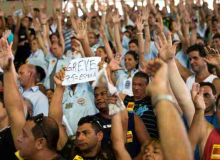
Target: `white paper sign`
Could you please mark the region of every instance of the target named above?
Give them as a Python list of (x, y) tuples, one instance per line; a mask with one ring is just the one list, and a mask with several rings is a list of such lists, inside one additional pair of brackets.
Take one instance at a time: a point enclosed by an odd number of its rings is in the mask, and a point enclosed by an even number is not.
[(86, 58), (74, 59), (70, 61), (65, 72), (65, 78), (62, 84), (63, 85), (68, 85), (80, 83), (86, 82), (93, 81), (97, 78), (99, 67), (98, 65), (101, 60), (101, 58), (99, 57), (93, 57), (89, 58)]

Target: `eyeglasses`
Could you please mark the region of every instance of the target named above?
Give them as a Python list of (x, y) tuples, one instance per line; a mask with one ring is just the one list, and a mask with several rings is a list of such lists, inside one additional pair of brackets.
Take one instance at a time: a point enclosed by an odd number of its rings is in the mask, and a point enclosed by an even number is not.
[(45, 139), (47, 140), (47, 137), (43, 129), (42, 123), (43, 121), (43, 115), (44, 117), (43, 113), (39, 114), (38, 115), (34, 117), (34, 122), (40, 127), (42, 132)]

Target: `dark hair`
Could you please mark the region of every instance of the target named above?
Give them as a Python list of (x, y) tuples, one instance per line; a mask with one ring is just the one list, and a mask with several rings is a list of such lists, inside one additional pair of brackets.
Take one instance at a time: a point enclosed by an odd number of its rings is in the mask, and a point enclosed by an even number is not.
[(124, 34), (127, 33), (129, 34), (129, 38), (131, 38), (131, 36), (132, 36), (130, 32), (126, 30), (125, 32), (124, 30)]
[(46, 74), (43, 68), (39, 66), (36, 66), (37, 78), (39, 81), (40, 82), (44, 81), (43, 80), (46, 76)]
[(49, 36), (50, 40), (51, 40), (53, 36), (57, 36), (59, 40), (60, 38), (59, 34), (55, 32), (56, 33), (53, 33)]
[(139, 71), (136, 73), (135, 74), (133, 78), (142, 78), (146, 79), (146, 84), (148, 84), (150, 80), (149, 75), (143, 72)]
[[(43, 116), (41, 124), (41, 126), (35, 122), (38, 119), (39, 115), (37, 115), (35, 116), (30, 118), (30, 121), (34, 121), (35, 125), (36, 124), (32, 129), (33, 137), (34, 135), (35, 139), (41, 138), (45, 138), (47, 142), (47, 148), (51, 150), (56, 151), (57, 149), (57, 145), (59, 137), (59, 129), (58, 125), (54, 119), (50, 117), (47, 117)], [(46, 135), (46, 137), (44, 136)], [(44, 134), (45, 132), (45, 135)]]
[[(136, 62), (137, 60), (139, 62), (139, 55), (134, 51), (128, 51), (125, 55), (125, 56), (128, 55), (132, 55)], [(140, 68), (139, 67), (139, 63), (136, 65), (136, 69)]]
[(213, 40), (218, 38), (219, 40), (220, 38), (220, 34), (218, 33), (214, 35), (212, 39), (213, 39)]
[(129, 42), (129, 46), (131, 43), (135, 43), (137, 47), (138, 45), (138, 40), (136, 39), (131, 39)]
[(40, 12), (39, 8), (34, 8), (33, 10), (36, 12)]
[(5, 108), (4, 101), (4, 93), (2, 89), (0, 92), (0, 101), (3, 105), (3, 108)]
[(50, 91), (54, 92), (54, 89), (46, 89), (46, 91)]
[(87, 117), (83, 117), (79, 120), (78, 125), (79, 126), (81, 126), (85, 124), (86, 123), (90, 123), (91, 124), (93, 129), (94, 129), (96, 134), (101, 131), (103, 130), (101, 121), (98, 117), (94, 116), (85, 116)]
[(189, 54), (189, 53), (194, 51), (198, 51), (200, 56), (202, 57), (206, 57), (206, 54), (204, 50), (203, 46), (202, 46), (198, 44), (195, 44), (187, 48), (186, 53)]
[(209, 86), (212, 90), (213, 95), (216, 95), (217, 93), (215, 86), (211, 83), (209, 82), (200, 82), (199, 85), (200, 83), (200, 87), (207, 86)]

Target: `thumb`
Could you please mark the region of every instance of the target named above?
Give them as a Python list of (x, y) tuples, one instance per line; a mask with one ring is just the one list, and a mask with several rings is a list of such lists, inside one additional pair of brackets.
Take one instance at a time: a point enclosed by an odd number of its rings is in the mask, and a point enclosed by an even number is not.
[(176, 53), (176, 49), (179, 43), (180, 42), (174, 42), (174, 43), (172, 47), (175, 51)]

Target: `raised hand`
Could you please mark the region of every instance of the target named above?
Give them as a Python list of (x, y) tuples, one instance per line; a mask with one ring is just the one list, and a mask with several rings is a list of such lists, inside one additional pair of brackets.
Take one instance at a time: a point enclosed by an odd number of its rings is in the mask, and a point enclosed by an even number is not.
[(12, 2), (11, 5), (11, 10), (15, 10), (15, 2)]
[(158, 43), (155, 43), (155, 45), (157, 48), (158, 49), (160, 58), (165, 62), (167, 62), (174, 59), (176, 51), (176, 48), (178, 44), (178, 42), (175, 42), (173, 45), (172, 42), (171, 33), (169, 32), (167, 36), (168, 36), (168, 39), (166, 39), (165, 35), (163, 33), (159, 36), (158, 37)]
[(3, 34), (3, 38), (7, 40), (10, 34), (11, 34), (11, 30), (5, 30), (5, 32)]
[(115, 24), (120, 22), (121, 20), (121, 18), (118, 12), (118, 10), (117, 10), (113, 13), (112, 18), (113, 23), (115, 23)]
[(40, 32), (41, 31), (41, 27), (39, 22), (35, 21), (33, 23), (34, 28), (36, 32)]
[(151, 9), (147, 6), (145, 7), (143, 7), (142, 13), (142, 17), (143, 21), (148, 23), (149, 16), (150, 10)]
[(103, 13), (107, 11), (108, 7), (106, 3), (101, 3), (103, 4), (99, 3), (98, 2), (98, 7), (101, 12)]
[(54, 77), (54, 81), (57, 87), (58, 86), (62, 86), (62, 82), (64, 81), (65, 75), (65, 68), (64, 68), (59, 71), (61, 72), (56, 73)]
[(0, 17), (3, 17), (4, 15), (4, 13), (1, 9), (0, 11)]
[(50, 17), (45, 14), (41, 16), (41, 20), (42, 24), (46, 24), (48, 21)]
[(206, 54), (207, 54), (206, 58), (202, 58), (209, 64), (215, 66), (219, 66), (220, 64), (220, 56), (219, 51), (212, 48), (208, 46), (209, 47), (205, 47), (204, 49)]
[(168, 71), (167, 64), (165, 64), (162, 60), (158, 59), (151, 61), (147, 65), (149, 73), (151, 76), (151, 83), (149, 83), (147, 88), (147, 92), (153, 97), (159, 94), (167, 94), (168, 92), (168, 86), (167, 88), (168, 80)]
[(74, 34), (76, 33), (73, 33), (73, 36), (77, 38), (79, 40), (84, 40), (85, 39), (87, 35), (85, 34), (87, 33), (86, 30), (86, 22), (82, 20), (77, 20), (76, 24), (77, 22), (77, 26), (78, 30), (76, 32), (78, 33)]
[(74, 38), (74, 42), (77, 43), (71, 47), (76, 51), (81, 53), (82, 51), (83, 53), (83, 49), (81, 44), (80, 41), (79, 41), (75, 39)]
[(6, 39), (2, 38), (0, 40), (0, 67), (4, 70), (2, 71), (6, 71), (9, 70), (12, 63), (13, 63), (12, 58), (13, 57), (12, 54), (12, 49), (11, 51), (12, 45), (13, 43), (10, 44), (10, 47)]
[(206, 106), (204, 101), (203, 94), (204, 91), (201, 87), (200, 89), (200, 85), (196, 83), (194, 83), (192, 87), (191, 94), (194, 105), (196, 110), (205, 110)]
[(125, 67), (121, 67), (120, 64), (123, 59), (122, 57), (120, 60), (118, 60), (114, 58), (113, 58), (109, 64), (108, 65), (109, 69), (112, 71), (123, 70), (124, 68)]
[(136, 21), (136, 23), (137, 29), (139, 33), (143, 31), (143, 21), (141, 17), (142, 16), (139, 16)]

